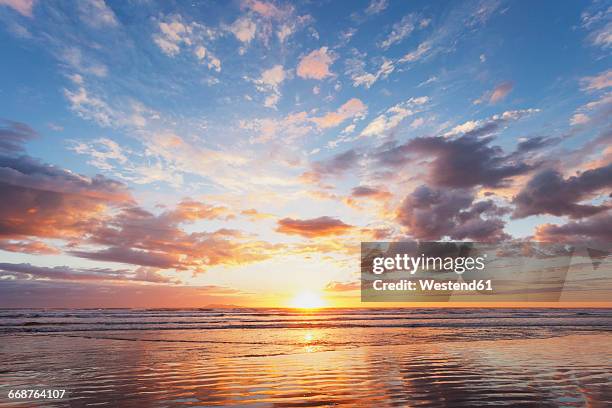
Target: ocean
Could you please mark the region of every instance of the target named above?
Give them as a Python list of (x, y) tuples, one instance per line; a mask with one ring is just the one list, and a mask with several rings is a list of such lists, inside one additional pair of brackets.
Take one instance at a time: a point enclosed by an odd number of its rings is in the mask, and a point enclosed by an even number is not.
[[(0, 310), (0, 406), (47, 407), (109, 406), (114, 407), (233, 406), (358, 406), (373, 407), (410, 406), (534, 406), (603, 407), (612, 405), (612, 309), (326, 309), (311, 311), (236, 308), (232, 309), (110, 309)], [(66, 390), (62, 399), (9, 398), (9, 391), (26, 390)]]

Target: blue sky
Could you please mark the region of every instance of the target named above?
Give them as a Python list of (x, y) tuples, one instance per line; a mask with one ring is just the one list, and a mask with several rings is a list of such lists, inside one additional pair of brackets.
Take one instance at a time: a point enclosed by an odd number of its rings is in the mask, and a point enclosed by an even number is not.
[[(610, 240), (601, 226), (610, 225), (610, 140), (612, 5), (609, 1), (519, 2), (495, 1), (433, 2), (424, 1), (284, 2), (249, 0), (227, 2), (79, 1), (0, 0), (2, 63), (0, 67), (2, 137), (13, 141), (3, 151), (2, 182), (8, 198), (0, 213), (4, 292), (41, 291), (40, 297), (52, 303), (55, 292), (69, 286), (91, 291), (151, 290), (156, 285), (177, 293), (202, 286), (190, 302), (277, 303), (302, 287), (350, 298), (355, 293), (333, 293), (334, 284), (356, 282), (354, 263), (361, 240), (446, 239), (493, 241), (523, 238), (546, 240)], [(44, 268), (58, 268), (70, 274), (54, 279)]]

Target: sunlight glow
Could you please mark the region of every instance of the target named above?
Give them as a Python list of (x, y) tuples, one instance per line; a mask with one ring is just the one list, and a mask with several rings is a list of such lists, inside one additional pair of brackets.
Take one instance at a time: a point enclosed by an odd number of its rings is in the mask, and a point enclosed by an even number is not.
[(324, 307), (326, 306), (326, 302), (320, 295), (310, 291), (306, 291), (298, 294), (292, 301), (290, 306), (295, 308), (306, 309), (312, 309)]

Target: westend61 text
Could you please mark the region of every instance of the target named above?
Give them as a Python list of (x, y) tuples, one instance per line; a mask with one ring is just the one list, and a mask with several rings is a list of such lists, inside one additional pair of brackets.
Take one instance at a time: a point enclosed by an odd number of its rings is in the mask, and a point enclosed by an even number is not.
[(386, 282), (382, 280), (375, 280), (373, 283), (374, 290), (379, 291), (418, 291), (416, 290), (426, 291), (493, 291), (492, 280), (475, 280), (464, 282), (457, 282), (449, 281), (441, 282), (431, 279), (420, 279), (416, 281), (403, 279), (395, 282)]

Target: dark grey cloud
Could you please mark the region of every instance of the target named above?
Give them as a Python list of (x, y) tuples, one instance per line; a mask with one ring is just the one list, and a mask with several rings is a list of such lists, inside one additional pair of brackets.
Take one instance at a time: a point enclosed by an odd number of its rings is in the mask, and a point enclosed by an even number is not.
[(349, 170), (354, 169), (358, 164), (363, 155), (355, 149), (351, 149), (335, 155), (329, 158), (311, 163), (311, 170), (305, 173), (302, 177), (310, 181), (319, 181), (324, 178), (330, 176), (340, 176)]
[(475, 186), (498, 187), (506, 184), (509, 178), (526, 173), (533, 169), (531, 165), (506, 155), (500, 147), (490, 145), (492, 138), (488, 137), (476, 137), (480, 134), (476, 130), (457, 138), (433, 137), (423, 137), (412, 139), (405, 143), (377, 153), (374, 157), (380, 165), (391, 167), (401, 166), (412, 160), (431, 159), (427, 165), (428, 171), (426, 177), (428, 182), (432, 185), (440, 187), (459, 188), (470, 188)]
[(515, 218), (523, 218), (531, 215), (548, 214), (559, 216), (566, 215), (572, 218), (582, 218), (610, 209), (610, 203), (605, 203), (601, 205), (579, 204), (591, 194), (602, 189), (612, 188), (612, 163), (606, 166), (584, 171), (578, 175), (564, 179), (558, 170), (546, 169), (539, 172), (533, 176), (522, 190), (514, 197), (513, 202), (516, 206), (513, 216)]
[(77, 281), (134, 281), (164, 283), (176, 283), (176, 281), (159, 274), (156, 270), (151, 269), (139, 268), (135, 271), (127, 269), (89, 268), (88, 269), (72, 268), (67, 266), (47, 267), (35, 266), (28, 263), (0, 263), (0, 270), (6, 274), (16, 275), (27, 278)]
[(560, 137), (554, 137), (534, 136), (521, 141), (517, 144), (516, 153), (518, 155), (533, 151), (538, 150), (558, 144), (563, 139)]
[(500, 216), (506, 213), (507, 209), (500, 207), (491, 200), (474, 202), (476, 193), (471, 189), (455, 189), (433, 188), (422, 185), (405, 198), (397, 212), (397, 221), (406, 228), (412, 237), (423, 240), (436, 240), (446, 237), (454, 239), (471, 239), (477, 241), (498, 241), (508, 237), (503, 231), (504, 223)]
[(383, 188), (379, 187), (362, 185), (355, 187), (351, 190), (351, 197), (359, 199), (363, 199), (384, 200), (389, 199), (392, 195), (391, 193)]
[(545, 224), (538, 227), (535, 235), (536, 239), (541, 241), (564, 242), (576, 243), (577, 242), (602, 242), (608, 246), (612, 240), (612, 211), (608, 209), (605, 213), (601, 213), (583, 220), (570, 222), (562, 225), (549, 224)]
[(21, 152), (24, 150), (23, 145), (26, 142), (38, 136), (38, 134), (29, 126), (23, 123), (0, 119), (0, 154), (9, 154)]

